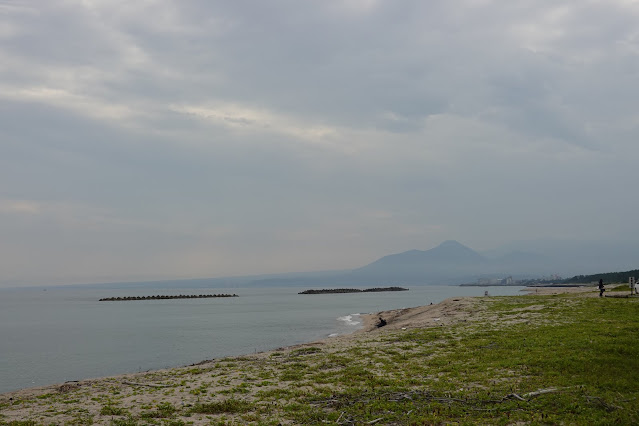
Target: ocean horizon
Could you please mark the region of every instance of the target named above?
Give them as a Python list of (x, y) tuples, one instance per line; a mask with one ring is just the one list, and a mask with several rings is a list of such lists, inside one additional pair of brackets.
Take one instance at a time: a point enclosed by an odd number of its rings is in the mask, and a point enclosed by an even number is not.
[[(299, 295), (308, 286), (230, 287), (210, 287), (184, 288), (176, 281), (172, 287), (166, 283), (126, 286), (122, 284), (0, 289), (0, 393), (70, 381), (189, 365), (206, 360), (266, 351), (351, 333), (362, 327), (359, 314), (434, 304), (450, 297), (481, 296), (487, 290), (491, 296), (519, 294), (521, 287), (409, 286), (409, 291), (364, 293)], [(100, 298), (181, 294), (236, 294), (240, 297), (99, 302)]]

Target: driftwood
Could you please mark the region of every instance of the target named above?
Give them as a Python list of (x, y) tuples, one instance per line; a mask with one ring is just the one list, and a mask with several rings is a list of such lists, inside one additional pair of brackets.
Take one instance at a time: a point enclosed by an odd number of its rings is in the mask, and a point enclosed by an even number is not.
[[(362, 393), (360, 398), (347, 396), (333, 395), (327, 399), (314, 401), (310, 402), (311, 405), (335, 408), (345, 407), (357, 403), (367, 404), (375, 400), (385, 399), (388, 401), (398, 402), (404, 400), (437, 402), (445, 404), (462, 404), (468, 407), (468, 409), (478, 411), (495, 411), (501, 409), (495, 406), (513, 400), (524, 402), (528, 402), (533, 398), (540, 395), (551, 393), (559, 392), (572, 387), (565, 387), (563, 388), (547, 388), (525, 393), (521, 395), (514, 393), (509, 394), (499, 399), (461, 398), (456, 398), (449, 396), (436, 396), (430, 391), (420, 391), (416, 390), (405, 392), (390, 392), (379, 394), (372, 394)], [(335, 423), (341, 425), (368, 424), (374, 424), (383, 420), (383, 417), (367, 422), (355, 419), (347, 415), (343, 410)], [(598, 397), (592, 397), (586, 396), (589, 402), (598, 404), (607, 410), (611, 411), (621, 408), (607, 403)], [(518, 408), (507, 409), (508, 411), (517, 410), (521, 410), (521, 406)], [(493, 405), (493, 408), (485, 408), (486, 405)], [(410, 415), (412, 410), (405, 414)]]
[(503, 398), (504, 400), (511, 399), (516, 399), (522, 401), (528, 401), (524, 398), (515, 393), (513, 393), (508, 395)]
[(504, 399), (516, 399), (522, 401), (529, 401), (530, 399), (539, 395), (558, 392), (563, 389), (569, 389), (567, 388), (545, 388), (547, 389), (542, 389), (532, 392), (526, 393), (521, 396), (515, 393), (510, 394), (504, 397)]
[(617, 409), (621, 409), (621, 407), (611, 404), (605, 402), (602, 398), (595, 396), (585, 396), (585, 397), (588, 401), (589, 402), (594, 403), (603, 407), (606, 411), (611, 412)]
[(527, 393), (522, 396), (525, 398), (529, 398), (537, 396), (542, 394), (558, 392), (561, 389), (555, 388), (549, 388), (545, 389), (541, 389), (537, 391)]
[(360, 398), (356, 398), (342, 397), (335, 395), (329, 399), (312, 401), (310, 405), (338, 406), (349, 405), (353, 403), (368, 403), (375, 399), (378, 400), (384, 398), (389, 401), (398, 402), (404, 400), (423, 400), (450, 404), (455, 403), (470, 405), (495, 404), (504, 402), (515, 399), (524, 402), (530, 401), (530, 399), (543, 394), (559, 392), (570, 387), (564, 388), (548, 388), (526, 393), (522, 395), (515, 393), (508, 394), (500, 399), (457, 398), (451, 397), (435, 396), (431, 391), (388, 392), (380, 395), (372, 395), (368, 398), (365, 394)]

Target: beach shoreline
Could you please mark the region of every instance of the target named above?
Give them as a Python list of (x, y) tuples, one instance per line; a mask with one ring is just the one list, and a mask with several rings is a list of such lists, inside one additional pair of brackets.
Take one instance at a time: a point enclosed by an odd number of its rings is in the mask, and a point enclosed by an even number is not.
[[(38, 419), (47, 424), (65, 424), (73, 420), (68, 413), (75, 412), (77, 416), (90, 415), (92, 424), (112, 424), (113, 416), (104, 415), (115, 405), (127, 415), (139, 416), (144, 414), (144, 408), (158, 406), (159, 401), (167, 406), (188, 409), (197, 405), (201, 397), (229, 399), (255, 400), (255, 394), (248, 396), (242, 390), (248, 381), (254, 384), (256, 379), (247, 379), (247, 369), (258, 373), (310, 357), (319, 353), (330, 355), (377, 345), (385, 337), (393, 333), (438, 327), (446, 328), (461, 322), (471, 323), (486, 313), (484, 308), (494, 301), (494, 297), (476, 296), (472, 297), (453, 297), (436, 304), (410, 308), (385, 311), (374, 314), (362, 314), (362, 327), (353, 333), (246, 355), (207, 360), (194, 364), (178, 367), (75, 381), (24, 389), (0, 394), (0, 423), (26, 419)], [(574, 288), (532, 288), (525, 291), (534, 295), (568, 293), (584, 293), (578, 297), (596, 297), (599, 293), (591, 287)], [(267, 380), (261, 385), (269, 388), (271, 392), (279, 392), (290, 388), (292, 382), (276, 377), (275, 381)], [(377, 328), (376, 323), (381, 316), (387, 325)]]
[[(473, 315), (470, 310), (474, 301), (486, 296), (467, 296), (465, 297), (452, 297), (435, 304), (399, 309), (390, 310), (367, 314), (360, 314), (362, 325), (358, 330), (348, 334), (340, 335), (255, 353), (221, 358), (228, 359), (238, 357), (267, 355), (274, 352), (294, 350), (300, 348), (315, 345), (324, 345), (332, 343), (345, 344), (363, 334), (382, 332), (389, 330), (421, 328), (439, 326), (446, 326), (461, 321), (466, 321)], [(187, 365), (134, 373), (125, 373), (116, 375), (84, 379), (22, 389), (0, 393), (0, 403), (15, 396), (24, 397), (33, 394), (39, 394), (60, 389), (92, 383), (103, 380), (113, 380), (158, 372), (162, 372), (188, 368), (196, 366), (202, 366), (220, 361), (217, 359), (209, 359)], [(526, 287), (522, 292), (541, 295), (568, 293), (592, 293), (588, 296), (596, 296), (597, 292), (591, 287)], [(377, 328), (378, 318), (383, 318), (386, 322), (385, 326)]]
[[(296, 294), (308, 286), (281, 286), (239, 289), (212, 288), (205, 290), (187, 287), (174, 290), (141, 288), (98, 290), (88, 287), (50, 289), (46, 292), (26, 290), (5, 295), (0, 288), (0, 336), (6, 344), (2, 351), (4, 362), (0, 362), (0, 394), (18, 390), (77, 380), (183, 366), (209, 359), (243, 355), (350, 333), (361, 327), (361, 314), (439, 302), (447, 297), (481, 295), (485, 289), (435, 285), (415, 287), (403, 292), (305, 296)], [(185, 294), (237, 292), (241, 298), (98, 303), (99, 298), (110, 296), (133, 296), (145, 294)], [(496, 294), (518, 294), (521, 287), (493, 289)]]

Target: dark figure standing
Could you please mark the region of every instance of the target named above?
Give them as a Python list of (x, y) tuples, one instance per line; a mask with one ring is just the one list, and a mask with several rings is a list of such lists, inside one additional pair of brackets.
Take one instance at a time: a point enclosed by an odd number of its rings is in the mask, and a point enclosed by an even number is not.
[(605, 292), (604, 284), (603, 283), (603, 279), (601, 279), (600, 278), (598, 287), (600, 292), (599, 296), (602, 297), (603, 297), (603, 293)]

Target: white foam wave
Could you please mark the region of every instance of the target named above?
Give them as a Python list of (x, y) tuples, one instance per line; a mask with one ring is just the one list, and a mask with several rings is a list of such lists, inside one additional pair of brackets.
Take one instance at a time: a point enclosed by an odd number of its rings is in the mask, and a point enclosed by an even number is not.
[(345, 322), (347, 325), (356, 326), (361, 324), (360, 315), (361, 314), (350, 314), (352, 315), (341, 316), (343, 317), (338, 317), (337, 320)]

